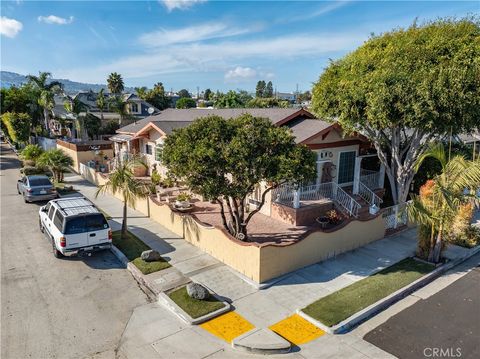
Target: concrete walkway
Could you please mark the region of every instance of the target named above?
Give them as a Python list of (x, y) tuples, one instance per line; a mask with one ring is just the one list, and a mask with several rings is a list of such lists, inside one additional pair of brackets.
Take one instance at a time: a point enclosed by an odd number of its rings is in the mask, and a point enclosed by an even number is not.
[[(152, 248), (157, 250), (173, 265), (171, 269), (150, 274), (161, 290), (174, 286), (177, 280), (191, 279), (203, 284), (234, 305), (235, 311), (246, 319), (257, 328), (267, 328), (293, 314), (297, 309), (302, 308), (316, 300), (366, 277), (406, 257), (414, 254), (416, 243), (415, 230), (407, 230), (332, 259), (292, 272), (267, 289), (258, 290), (232, 269), (190, 244), (139, 212), (129, 208), (128, 213), (129, 230), (140, 238)], [(199, 327), (188, 326), (156, 302), (136, 309), (125, 331), (120, 347), (122, 353), (128, 357), (156, 358), (160, 357), (217, 358), (240, 358), (253, 356), (233, 351), (229, 345)], [(315, 340), (297, 347), (297, 352), (286, 355), (297, 358), (321, 357), (386, 358), (391, 356), (358, 337), (347, 334), (339, 336), (324, 335)], [(121, 224), (122, 202), (110, 195), (102, 195), (95, 199), (94, 195), (96, 187), (78, 176), (72, 175), (65, 179), (112, 217), (111, 224), (113, 229), (119, 229)]]

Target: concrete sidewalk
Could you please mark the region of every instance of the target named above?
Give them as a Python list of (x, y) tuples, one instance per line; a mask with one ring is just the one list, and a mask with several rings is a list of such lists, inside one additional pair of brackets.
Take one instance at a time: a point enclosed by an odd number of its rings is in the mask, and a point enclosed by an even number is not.
[[(316, 300), (366, 277), (406, 257), (413, 255), (416, 247), (416, 233), (412, 229), (393, 235), (332, 259), (292, 272), (267, 289), (259, 290), (230, 268), (179, 237), (139, 212), (128, 208), (128, 229), (154, 249), (158, 250), (174, 267), (148, 275), (160, 292), (182, 281), (190, 279), (203, 284), (232, 304), (236, 312), (258, 328), (267, 328), (293, 314), (297, 309), (302, 308)], [(136, 309), (125, 331), (120, 348), (125, 357), (167, 358), (172, 357), (205, 358), (240, 358), (253, 356), (234, 352), (228, 344), (197, 326), (188, 326), (159, 304), (153, 303)], [(391, 356), (358, 337), (347, 334), (338, 336), (324, 335), (313, 341), (296, 347), (296, 352), (281, 356), (300, 358), (319, 357), (387, 358)], [(71, 175), (65, 179), (113, 218), (110, 222), (113, 229), (119, 229), (122, 221), (122, 202), (109, 194), (94, 198), (96, 187), (79, 176)], [(460, 254), (461, 248), (450, 251), (452, 257)]]

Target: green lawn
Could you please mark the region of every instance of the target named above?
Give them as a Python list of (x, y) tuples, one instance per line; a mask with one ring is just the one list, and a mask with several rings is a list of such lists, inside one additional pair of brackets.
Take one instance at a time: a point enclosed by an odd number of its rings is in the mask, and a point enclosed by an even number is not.
[(322, 298), (311, 304), (302, 310), (303, 312), (328, 326), (332, 326), (337, 324), (359, 311), (413, 282), (434, 269), (434, 266), (416, 261), (412, 258), (407, 258), (373, 275)]
[(224, 307), (224, 304), (212, 296), (205, 300), (199, 300), (189, 297), (185, 286), (168, 294), (170, 298), (180, 307), (193, 318), (197, 318), (222, 308)]
[(134, 235), (129, 232), (127, 238), (121, 239), (121, 231), (116, 231), (112, 233), (113, 240), (113, 244), (136, 266), (143, 274), (148, 274), (159, 271), (166, 268), (170, 267), (170, 264), (164, 260), (152, 262), (147, 262), (141, 259), (141, 252), (152, 249)]

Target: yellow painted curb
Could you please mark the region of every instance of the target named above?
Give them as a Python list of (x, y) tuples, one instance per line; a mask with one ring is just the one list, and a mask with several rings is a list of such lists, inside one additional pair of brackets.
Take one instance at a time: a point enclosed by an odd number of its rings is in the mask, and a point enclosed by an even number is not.
[(219, 316), (201, 324), (200, 323), (200, 327), (223, 340), (224, 340), (228, 343), (231, 343), (233, 339), (255, 328), (253, 325), (237, 313), (232, 311), (225, 314)]
[(303, 318), (297, 314), (291, 316), (269, 327), (270, 329), (278, 334), (290, 342), (295, 345), (299, 345), (304, 344), (317, 338), (325, 334), (325, 332)]

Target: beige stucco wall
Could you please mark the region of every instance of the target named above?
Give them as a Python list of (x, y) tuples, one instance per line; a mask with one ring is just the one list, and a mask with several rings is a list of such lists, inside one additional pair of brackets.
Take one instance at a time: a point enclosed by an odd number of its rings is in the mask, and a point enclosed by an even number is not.
[[(93, 151), (75, 151), (69, 148), (62, 146), (57, 143), (57, 149), (61, 150), (66, 154), (70, 156), (73, 160), (73, 168), (78, 174), (80, 171), (80, 163), (86, 163), (91, 160), (95, 160), (99, 159), (99, 155), (97, 157)], [(102, 149), (103, 154), (109, 158), (113, 158), (113, 149)]]
[(294, 244), (287, 246), (270, 246), (262, 247), (260, 261), (260, 282), (266, 281), (292, 271), (321, 261), (347, 251), (357, 248), (384, 237), (385, 231), (385, 226), (383, 217), (379, 216), (374, 219), (369, 221), (352, 221), (344, 227), (331, 233), (321, 232), (316, 232), (312, 233), (302, 240)]

